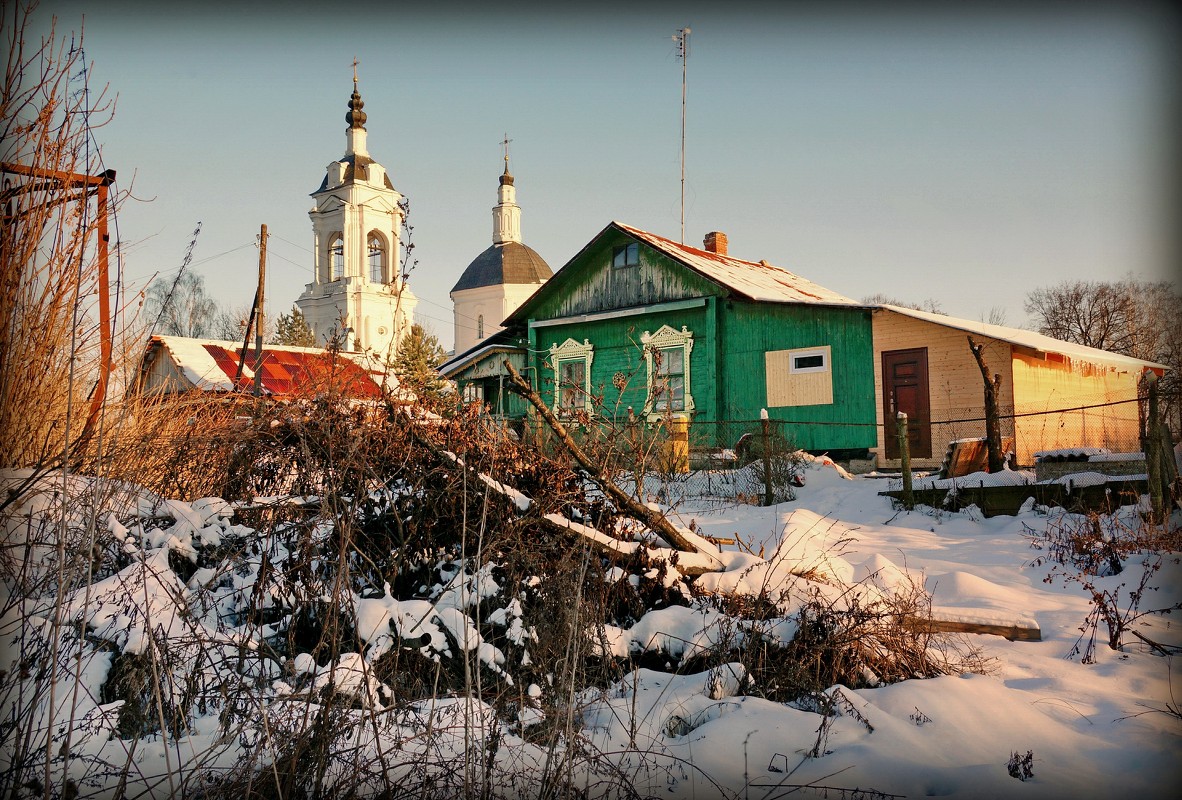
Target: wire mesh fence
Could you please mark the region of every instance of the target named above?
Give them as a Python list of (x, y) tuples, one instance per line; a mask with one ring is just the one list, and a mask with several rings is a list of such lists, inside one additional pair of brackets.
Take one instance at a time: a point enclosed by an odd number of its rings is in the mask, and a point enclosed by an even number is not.
[[(726, 502), (763, 502), (768, 497), (791, 499), (793, 483), (801, 480), (803, 456), (797, 453), (797, 429), (807, 423), (788, 420), (762, 420), (679, 422), (675, 416), (655, 420), (631, 419), (622, 423), (586, 416), (566, 420), (571, 436), (607, 473), (617, 475), (623, 487), (643, 498), (671, 502), (694, 498)], [(1038, 452), (1091, 448), (1120, 454), (1140, 451), (1145, 414), (1144, 398), (1113, 400), (1086, 396), (1066, 398), (1054, 408), (1004, 406), (998, 409), (1002, 444), (1012, 453), (1011, 464), (1032, 467)], [(953, 443), (985, 439), (986, 422), (982, 408), (941, 408), (934, 414), (909, 418), (909, 428), (926, 438), (925, 469), (934, 469), (945, 460)], [(877, 447), (861, 452), (847, 451), (832, 454), (837, 461), (848, 466), (851, 459), (863, 459), (866, 467), (890, 465), (895, 449), (887, 445), (894, 435), (893, 425), (862, 423), (877, 428)], [(526, 426), (523, 434), (533, 439), (550, 457), (563, 458), (561, 445), (546, 428)]]

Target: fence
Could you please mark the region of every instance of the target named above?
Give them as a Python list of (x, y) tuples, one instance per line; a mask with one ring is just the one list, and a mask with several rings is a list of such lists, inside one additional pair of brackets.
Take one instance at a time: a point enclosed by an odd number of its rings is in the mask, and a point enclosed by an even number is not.
[[(689, 423), (682, 439), (672, 419), (611, 421), (586, 416), (567, 425), (573, 439), (608, 472), (619, 475), (628, 491), (640, 486), (640, 496), (668, 502), (697, 498), (728, 502), (761, 502), (767, 490), (763, 461), (765, 442), (772, 456), (772, 480), (777, 498), (788, 498), (802, 458), (795, 455), (795, 427), (810, 423), (770, 419), (766, 441), (761, 420)], [(1114, 452), (1140, 451), (1144, 400), (1095, 401), (1095, 397), (1065, 398), (1065, 404), (1049, 409), (1000, 407), (1001, 438), (1013, 446), (1019, 466), (1031, 466), (1036, 452), (1096, 446)], [(921, 430), (930, 440), (929, 466), (941, 463), (953, 441), (986, 437), (985, 418), (979, 408), (942, 409), (928, 419), (909, 418), (909, 428)], [(534, 427), (524, 433), (549, 454), (562, 459), (561, 447), (547, 429)], [(840, 463), (873, 454), (846, 451), (832, 454)], [(890, 440), (879, 431), (879, 443)]]

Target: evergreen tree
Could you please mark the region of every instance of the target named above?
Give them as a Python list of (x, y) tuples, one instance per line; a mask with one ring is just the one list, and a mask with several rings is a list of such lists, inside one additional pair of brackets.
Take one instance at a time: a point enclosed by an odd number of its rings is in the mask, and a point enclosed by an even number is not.
[(298, 307), (293, 306), (290, 314), (280, 314), (276, 321), (276, 332), (272, 340), (273, 344), (304, 347), (316, 347), (318, 343), (311, 327)]
[(415, 390), (437, 391), (442, 384), (442, 380), (436, 369), (446, 359), (446, 353), (440, 344), (436, 336), (421, 325), (416, 323), (401, 344), (393, 364), (394, 372), (401, 384)]

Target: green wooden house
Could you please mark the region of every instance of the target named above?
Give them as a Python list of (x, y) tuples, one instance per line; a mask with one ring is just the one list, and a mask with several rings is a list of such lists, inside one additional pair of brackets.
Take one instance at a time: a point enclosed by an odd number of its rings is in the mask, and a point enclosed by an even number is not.
[(509, 417), (526, 413), (522, 405), (501, 395), (504, 359), (508, 358), (560, 415), (626, 420), (631, 416), (653, 422), (675, 413), (688, 416), (692, 428), (715, 429), (714, 446), (729, 447), (744, 422), (756, 425), (764, 408), (797, 447), (813, 451), (861, 453), (876, 445), (872, 328), (869, 308), (765, 261), (748, 262), (728, 255), (726, 236), (710, 233), (700, 249), (612, 221), (504, 321), (505, 331), (445, 364), (444, 373), (458, 382), (461, 391)]

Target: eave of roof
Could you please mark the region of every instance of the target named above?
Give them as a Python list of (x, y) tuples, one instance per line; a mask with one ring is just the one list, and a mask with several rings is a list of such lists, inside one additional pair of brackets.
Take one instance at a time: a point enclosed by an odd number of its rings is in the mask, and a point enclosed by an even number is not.
[(952, 317), (941, 314), (887, 304), (883, 304), (876, 307), (913, 318), (1043, 352), (1058, 354), (1077, 361), (1142, 370), (1147, 369), (1162, 370), (1169, 369), (1166, 365), (1059, 340), (1033, 331)]

